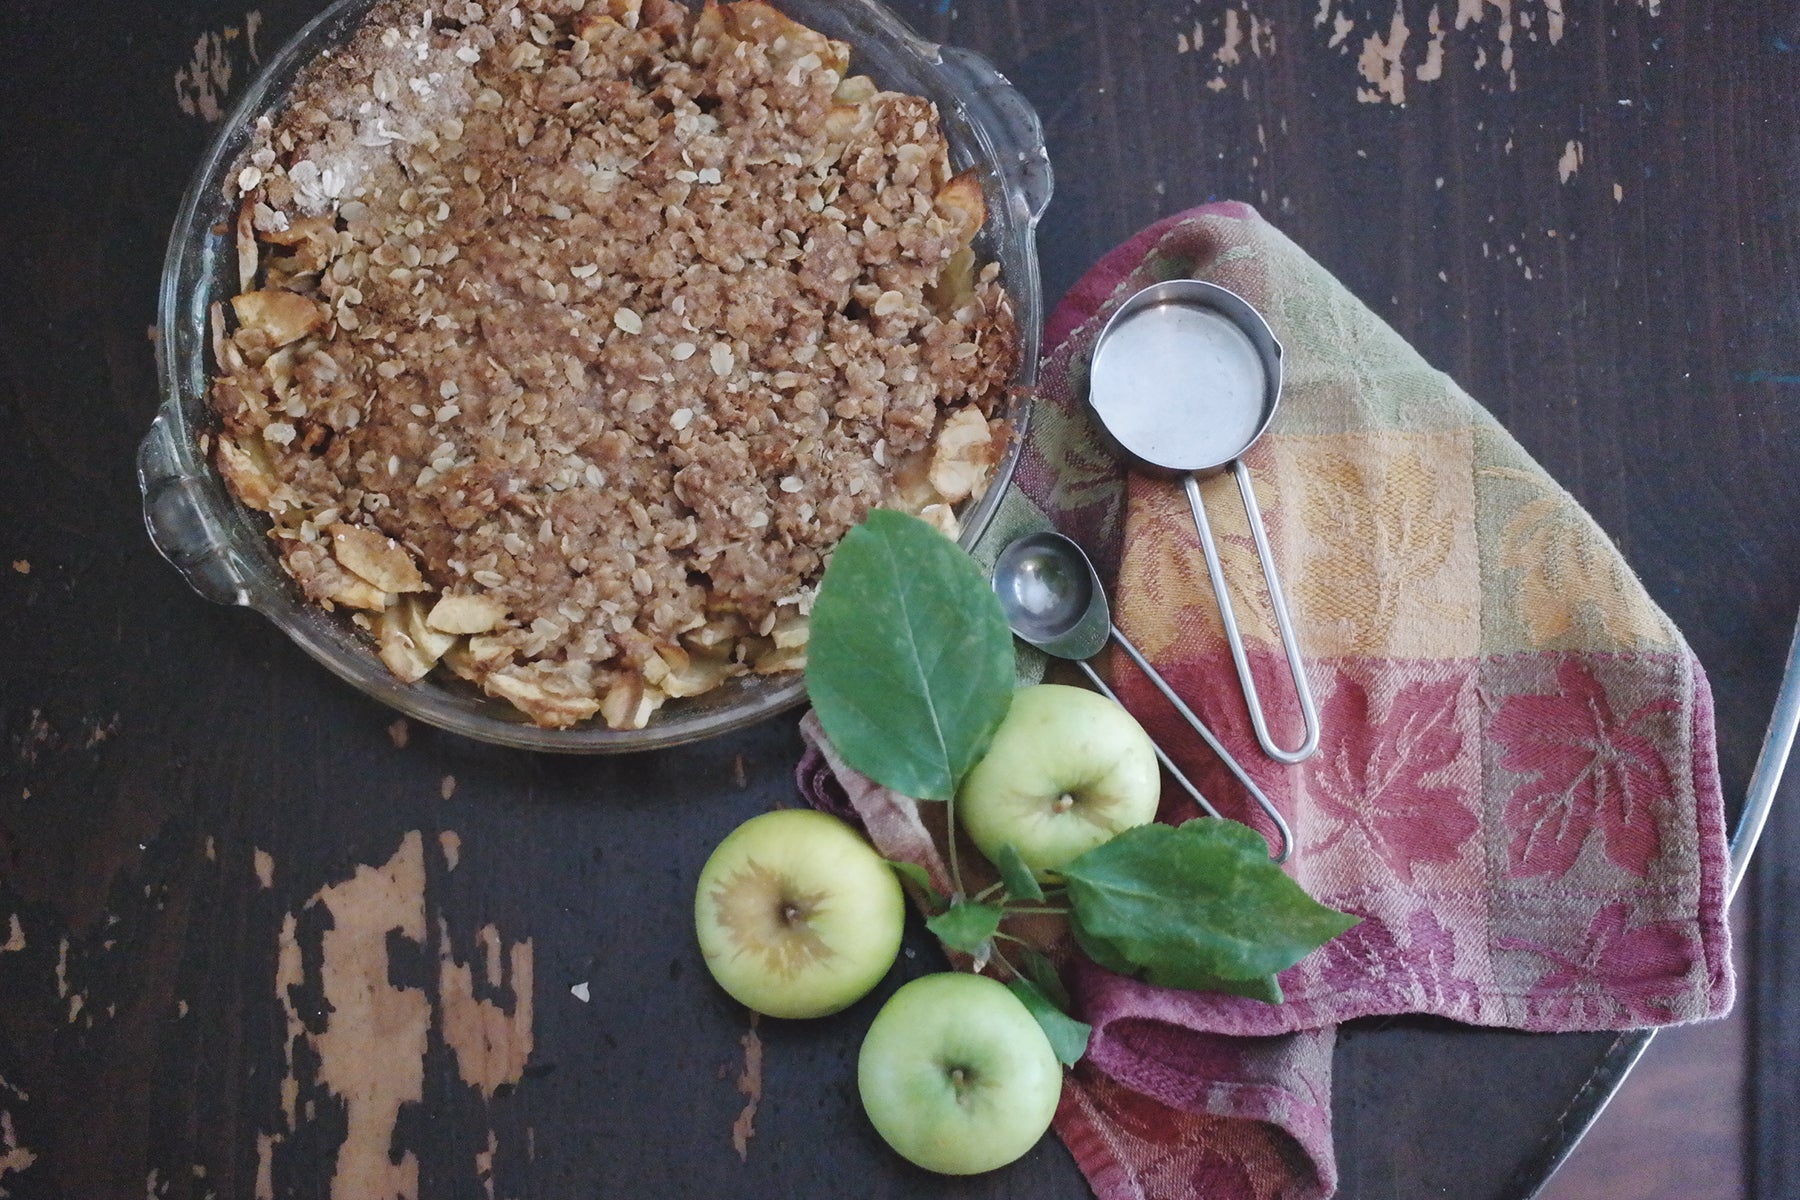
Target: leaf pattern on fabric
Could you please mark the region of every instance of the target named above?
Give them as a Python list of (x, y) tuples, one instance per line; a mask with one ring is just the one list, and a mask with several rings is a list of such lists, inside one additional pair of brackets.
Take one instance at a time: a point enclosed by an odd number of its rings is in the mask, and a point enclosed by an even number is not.
[(1093, 554), (1101, 549), (1093, 540), (1097, 531), (1108, 530), (1116, 539), (1125, 493), (1125, 465), (1098, 436), (1082, 402), (1086, 392), (1089, 346), (1085, 344), (1056, 353), (1046, 371), (1064, 370), (1066, 377), (1045, 383), (1031, 417), (1025, 447), (1014, 478), (1016, 483), (1044, 512), (1055, 515), (1057, 524), (1089, 546)]
[(1696, 948), (1689, 930), (1672, 922), (1654, 922), (1631, 927), (1629, 904), (1620, 901), (1603, 907), (1589, 923), (1580, 949), (1572, 953), (1522, 939), (1502, 938), (1496, 943), (1500, 949), (1531, 952), (1553, 964), (1528, 993), (1538, 1020), (1556, 1023), (1612, 1018), (1621, 1009), (1632, 1022), (1648, 1024), (1668, 1022), (1676, 1017), (1676, 1001), (1688, 992), (1687, 978), (1696, 959)]
[(1413, 448), (1389, 456), (1363, 449), (1311, 456), (1304, 480), (1303, 513), (1313, 550), (1296, 590), (1300, 610), (1342, 628), (1345, 650), (1371, 656), (1393, 653), (1397, 624), (1423, 600), (1446, 622), (1461, 619), (1435, 581), (1446, 570), (1455, 543), (1458, 517), (1446, 479), (1463, 464), (1428, 462)]
[(1565, 657), (1557, 667), (1557, 695), (1513, 695), (1502, 702), (1490, 721), (1489, 735), (1501, 745), (1500, 765), (1526, 777), (1505, 803), (1510, 873), (1514, 876), (1563, 876), (1572, 868), (1591, 834), (1599, 832), (1609, 861), (1643, 879), (1662, 848), (1656, 806), (1674, 790), (1657, 732), (1647, 726), (1677, 706), (1666, 694), (1644, 702), (1621, 722), (1614, 715), (1603, 684), (1577, 659)]
[(1455, 968), (1455, 941), (1452, 929), (1440, 921), (1430, 907), (1420, 907), (1409, 914), (1407, 927), (1412, 949), (1407, 958), (1421, 989), (1426, 1004), (1449, 1010), (1466, 1005), (1472, 1006), (1478, 1001), (1479, 989), (1475, 980), (1458, 973)]
[(1392, 972), (1405, 970), (1405, 958), (1390, 927), (1379, 916), (1367, 915), (1359, 924), (1327, 943), (1301, 964), (1282, 975), (1283, 986), (1287, 988), (1289, 978), (1303, 973), (1312, 975), (1318, 982), (1305, 988), (1309, 994), (1320, 993), (1340, 997), (1366, 996), (1372, 998), (1386, 996), (1391, 989), (1388, 977)]
[(1095, 1079), (1092, 1093), (1112, 1124), (1113, 1152), (1129, 1162), (1135, 1194), (1146, 1200), (1178, 1200), (1196, 1195), (1230, 1197), (1234, 1200), (1277, 1200), (1292, 1192), (1295, 1148), (1270, 1124), (1181, 1112), (1102, 1076)]
[(1543, 647), (1574, 632), (1580, 633), (1585, 613), (1603, 641), (1593, 648), (1610, 649), (1669, 644), (1669, 636), (1657, 610), (1612, 547), (1599, 536), (1583, 513), (1543, 476), (1509, 468), (1488, 468), (1484, 474), (1531, 488), (1536, 497), (1520, 505), (1501, 533), (1500, 566), (1518, 572), (1511, 593), (1515, 614), (1533, 647)]
[[(1305, 771), (1278, 764), (1260, 753), (1235, 671), (1228, 658), (1221, 656), (1163, 667), (1164, 677), (1224, 745), (1232, 749), (1240, 764), (1277, 808), (1292, 820), (1299, 802), (1296, 794)], [(1275, 831), (1238, 781), (1155, 690), (1152, 684), (1128, 662), (1121, 650), (1113, 652), (1111, 676), (1119, 697), (1222, 815), (1241, 822), (1272, 839)], [(1288, 744), (1297, 744), (1303, 733), (1285, 659), (1279, 653), (1251, 646), (1247, 650), (1251, 670), (1276, 738)], [(1202, 814), (1179, 787), (1165, 787), (1158, 819), (1177, 823)], [(1137, 627), (1121, 621), (1121, 625), (1141, 648), (1145, 647)], [(1316, 692), (1320, 689), (1322, 668), (1316, 665), (1310, 675)]]
[(1459, 781), (1450, 776), (1467, 737), (1456, 712), (1461, 680), (1411, 680), (1402, 685), (1384, 707), (1376, 707), (1363, 683), (1340, 673), (1337, 686), (1321, 707), (1321, 726), (1327, 737), (1311, 770), (1311, 795), (1335, 827), (1305, 848), (1310, 855), (1328, 849), (1357, 829), (1392, 872), (1411, 884), (1419, 864), (1452, 862), (1479, 827), (1471, 781)]
[(1115, 510), (1123, 494), (1121, 461), (1095, 440), (1084, 414), (1044, 405), (1034, 414), (1033, 449), (1040, 458), (1047, 485), (1042, 499), (1046, 507), (1060, 514), (1100, 504)]

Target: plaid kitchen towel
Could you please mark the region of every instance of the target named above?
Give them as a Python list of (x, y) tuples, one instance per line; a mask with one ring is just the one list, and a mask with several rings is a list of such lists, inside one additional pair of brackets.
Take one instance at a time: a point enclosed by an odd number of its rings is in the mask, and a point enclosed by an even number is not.
[[(1697, 660), (1594, 522), (1481, 408), (1290, 241), (1245, 206), (1225, 203), (1169, 217), (1108, 255), (1071, 292), (1049, 321), (1038, 405), (995, 541), (1045, 518), (1086, 546), (1107, 578), (1120, 625), (1247, 768), (1295, 830), (1291, 874), (1323, 903), (1357, 914), (1363, 922), (1283, 974), (1284, 1005), (1155, 987), (1108, 972), (1062, 947), (1079, 1015), (1095, 1026), (1089, 1053), (1071, 1074), (1056, 1126), (1102, 1200), (1318, 1200), (1336, 1190), (1329, 1115), (1333, 1026), (1352, 1017), (1409, 1012), (1536, 1031), (1623, 1029), (1717, 1017), (1731, 1005), (1725, 835), (1709, 690)], [(1286, 349), (1284, 398), (1272, 426), (1246, 455), (1300, 637), (1324, 728), (1318, 754), (1296, 767), (1274, 763), (1257, 749), (1180, 483), (1129, 471), (1108, 449), (1082, 408), (1093, 339), (1118, 303), (1150, 282), (1185, 276), (1234, 290), (1263, 312)], [(1235, 484), (1225, 475), (1203, 486), (1255, 675), (1280, 743), (1299, 743), (1298, 713)], [(939, 870), (940, 814), (874, 786), (837, 761), (810, 718), (801, 789), (816, 803), (853, 809), (883, 852)], [(1121, 656), (1110, 675), (1124, 702), (1224, 814), (1258, 826), (1255, 807), (1153, 689)], [(1186, 795), (1168, 788), (1162, 819), (1196, 816)]]

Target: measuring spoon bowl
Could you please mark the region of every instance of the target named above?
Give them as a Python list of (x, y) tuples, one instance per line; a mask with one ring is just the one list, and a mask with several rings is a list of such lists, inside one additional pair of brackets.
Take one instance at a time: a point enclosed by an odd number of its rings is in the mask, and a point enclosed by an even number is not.
[(1082, 549), (1070, 539), (1051, 530), (1024, 536), (1008, 545), (997, 558), (991, 581), (1014, 635), (1053, 656), (1078, 661), (1089, 659), (1104, 648), (1111, 630), (1109, 605), (1095, 569)]

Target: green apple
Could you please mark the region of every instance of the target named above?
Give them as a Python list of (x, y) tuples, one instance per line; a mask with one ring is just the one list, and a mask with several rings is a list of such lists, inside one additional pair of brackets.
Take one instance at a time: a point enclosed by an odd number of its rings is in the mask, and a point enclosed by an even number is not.
[(710, 973), (729, 994), (756, 1012), (775, 1017), (816, 1017), (839, 1011), (867, 993), (886, 973), (897, 955), (904, 925), (904, 897), (893, 870), (858, 833), (837, 818), (811, 810), (793, 809), (762, 814), (737, 827), (714, 851), (701, 871), (694, 905), (698, 941)]
[(1048, 1129), (1058, 1104), (1063, 1072), (1046, 1036), (1027, 1008), (1003, 984), (985, 976), (944, 972), (912, 980), (894, 993), (875, 1017), (863, 1041), (858, 1062), (858, 1086), (863, 1105), (877, 1132), (895, 1151), (918, 1166), (944, 1174), (974, 1174), (1002, 1167), (1026, 1153)]
[(966, 775), (955, 798), (962, 826), (990, 861), (1005, 843), (1013, 843), (1026, 865), (1040, 874), (1049, 873), (1124, 830), (1153, 820), (1159, 803), (1161, 780), (1154, 744), (1139, 723), (1120, 704), (1096, 692), (1049, 683), (1018, 690), (987, 754)]

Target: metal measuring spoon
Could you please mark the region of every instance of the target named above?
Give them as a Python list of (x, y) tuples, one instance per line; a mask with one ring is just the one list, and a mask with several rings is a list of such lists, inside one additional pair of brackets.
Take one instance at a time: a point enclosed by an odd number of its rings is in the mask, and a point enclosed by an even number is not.
[[(1241, 458), (1272, 420), (1280, 397), (1282, 349), (1266, 321), (1249, 303), (1227, 289), (1200, 280), (1180, 279), (1153, 284), (1130, 297), (1116, 310), (1094, 342), (1087, 403), (1119, 448), (1140, 466), (1166, 474), (1181, 474), (1233, 659), (1257, 739), (1269, 757), (1292, 765), (1316, 751), (1320, 734), (1318, 717), (1247, 467)], [(1233, 472), (1246, 512), (1302, 715), (1304, 739), (1291, 750), (1274, 743), (1250, 670), (1212, 529), (1202, 502), (1199, 481), (1228, 468)]]
[[(1273, 860), (1284, 863), (1292, 850), (1292, 834), (1284, 818), (1245, 771), (1124, 634), (1111, 622), (1109, 605), (1095, 568), (1080, 547), (1062, 534), (1047, 531), (1024, 536), (1008, 545), (998, 556), (991, 581), (1014, 635), (1051, 655), (1076, 662), (1092, 684), (1117, 703), (1117, 697), (1087, 662), (1113, 638), (1227, 767), (1277, 829), (1280, 843)], [(1210, 816), (1221, 815), (1160, 747), (1155, 750), (1164, 767)]]

